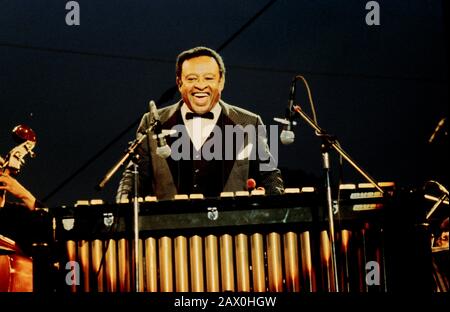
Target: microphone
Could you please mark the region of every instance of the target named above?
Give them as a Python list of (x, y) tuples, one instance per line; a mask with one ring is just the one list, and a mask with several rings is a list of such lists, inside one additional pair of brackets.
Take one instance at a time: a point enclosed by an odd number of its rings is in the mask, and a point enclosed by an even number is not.
[(444, 125), (446, 121), (446, 119), (444, 116), (438, 123), (435, 129), (430, 137), (428, 141), (428, 143), (432, 143), (434, 140), (436, 136), (441, 129)]
[(293, 122), (293, 115), (292, 111), (294, 104), (295, 96), (296, 76), (292, 81), (289, 96), (288, 106), (286, 110), (285, 116), (285, 120), (283, 128), (280, 135), (280, 141), (285, 145), (291, 144), (294, 142), (295, 136), (294, 132), (292, 131), (294, 123)]
[(162, 134), (162, 129), (159, 114), (158, 114), (155, 102), (152, 100), (149, 104), (149, 109), (152, 120), (154, 136), (152, 136), (156, 139), (157, 143), (156, 154), (160, 157), (165, 159), (166, 158), (170, 156), (171, 152), (171, 148), (167, 144), (166, 140), (163, 133)]

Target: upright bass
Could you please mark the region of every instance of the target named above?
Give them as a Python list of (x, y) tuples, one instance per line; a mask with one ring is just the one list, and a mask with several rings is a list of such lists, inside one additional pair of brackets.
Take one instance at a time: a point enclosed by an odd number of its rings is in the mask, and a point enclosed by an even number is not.
[[(32, 259), (23, 253), (17, 244), (11, 239), (5, 236), (0, 232), (0, 292), (24, 292), (33, 290), (33, 266)], [(17, 144), (4, 158), (0, 157), (0, 175), (3, 177), (18, 175), (27, 155), (34, 157), (33, 149), (36, 143), (36, 135), (32, 129), (24, 125), (18, 125), (13, 129), (12, 134), (14, 140)], [(1, 190), (0, 195), (0, 210), (4, 207), (6, 200), (6, 190)]]

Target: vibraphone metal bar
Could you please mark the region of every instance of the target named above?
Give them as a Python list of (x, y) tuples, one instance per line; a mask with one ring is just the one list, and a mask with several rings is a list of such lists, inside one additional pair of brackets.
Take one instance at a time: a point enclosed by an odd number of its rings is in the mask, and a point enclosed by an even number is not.
[[(148, 202), (142, 202), (139, 219), (141, 258), (139, 259), (141, 288), (146, 291), (177, 292), (191, 291), (196, 292), (238, 291), (243, 292), (263, 292), (332, 290), (329, 272), (330, 253), (328, 236), (317, 193), (310, 192), (277, 196), (258, 196), (192, 200)], [(132, 237), (131, 204), (103, 205), (79, 206), (55, 210), (57, 240), (66, 247), (66, 261), (73, 261), (80, 264), (81, 286), (71, 285), (71, 291), (132, 291), (134, 266)], [(344, 255), (348, 252), (351, 230), (342, 229), (340, 239)], [(343, 213), (345, 221), (362, 223), (354, 213)], [(359, 273), (364, 271), (363, 258), (367, 253), (360, 249)]]

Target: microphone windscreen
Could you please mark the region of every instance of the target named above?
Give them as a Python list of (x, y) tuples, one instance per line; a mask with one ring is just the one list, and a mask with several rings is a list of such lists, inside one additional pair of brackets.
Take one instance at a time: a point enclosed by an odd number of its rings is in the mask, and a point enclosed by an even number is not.
[(164, 159), (170, 156), (171, 154), (171, 148), (166, 144), (164, 145), (156, 148), (156, 154), (160, 157)]
[(295, 139), (295, 134), (293, 131), (283, 130), (282, 131), (280, 135), (280, 140), (283, 145), (288, 145), (293, 143)]

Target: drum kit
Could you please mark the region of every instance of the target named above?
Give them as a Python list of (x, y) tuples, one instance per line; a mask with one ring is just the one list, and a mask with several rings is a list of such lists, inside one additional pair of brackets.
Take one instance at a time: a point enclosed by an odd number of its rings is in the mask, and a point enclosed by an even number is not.
[[(439, 182), (434, 180), (430, 180), (425, 183), (423, 189), (425, 199), (433, 202), (433, 204), (426, 214), (425, 220), (430, 226), (430, 231), (432, 255), (432, 265), (434, 285), (435, 287), (434, 291), (439, 292), (447, 292), (449, 289), (449, 271), (448, 267), (449, 259), (449, 243), (448, 239), (449, 233), (449, 219), (448, 215), (449, 196), (449, 192), (447, 188)], [(440, 119), (429, 139), (427, 143), (436, 145), (446, 150), (444, 145), (447, 141), (447, 118)]]
[(433, 206), (429, 210), (426, 215), (426, 220), (430, 225), (430, 229), (432, 256), (432, 262), (433, 278), (436, 292), (447, 292), (449, 289), (448, 275), (449, 276), (448, 266), (449, 258), (449, 219), (448, 215), (449, 193), (447, 189), (437, 181), (428, 181), (425, 186), (432, 185), (438, 186), (436, 189), (442, 194), (436, 195), (429, 195), (430, 189), (424, 196), (425, 198), (434, 202)]

